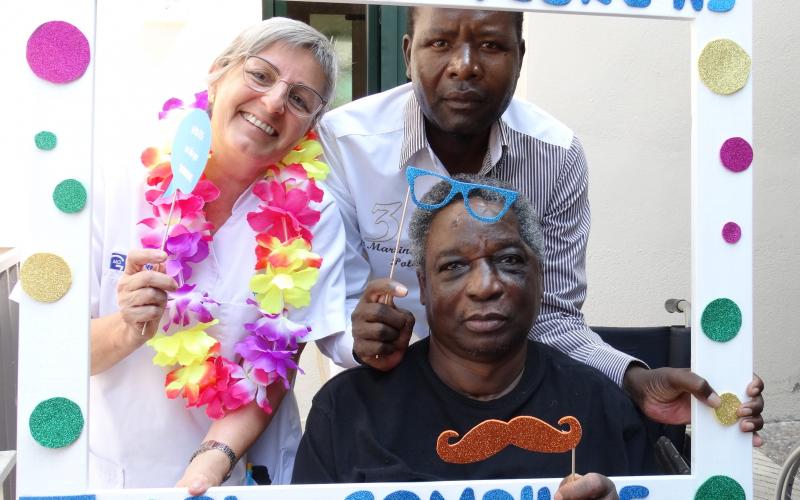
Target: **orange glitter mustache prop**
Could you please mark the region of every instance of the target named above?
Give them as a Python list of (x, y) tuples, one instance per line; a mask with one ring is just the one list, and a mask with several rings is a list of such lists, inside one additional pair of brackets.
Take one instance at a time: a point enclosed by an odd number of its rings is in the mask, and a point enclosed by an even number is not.
[(581, 439), (582, 429), (578, 420), (571, 416), (562, 417), (557, 423), (561, 426), (567, 424), (570, 428), (564, 432), (533, 416), (518, 416), (508, 422), (492, 419), (481, 422), (470, 430), (457, 442), (450, 444), (450, 439), (460, 435), (454, 430), (443, 431), (437, 439), (436, 450), (439, 457), (445, 462), (460, 464), (479, 462), (497, 454), (509, 445), (513, 445), (529, 451), (548, 453), (558, 453), (573, 450)]

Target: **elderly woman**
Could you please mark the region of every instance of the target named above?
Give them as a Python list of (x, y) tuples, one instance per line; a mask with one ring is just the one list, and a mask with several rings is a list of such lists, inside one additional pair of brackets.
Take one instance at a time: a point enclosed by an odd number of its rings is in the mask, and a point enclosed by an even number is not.
[[(301, 430), (298, 412), (290, 387), (303, 342), (320, 339), (344, 330), (342, 260), (344, 244), (340, 215), (316, 180), (324, 178), (325, 166), (313, 159), (317, 146), (309, 134), (332, 96), (337, 66), (332, 44), (313, 28), (290, 19), (273, 18), (243, 31), (214, 62), (209, 75), (208, 106), (211, 119), (211, 153), (202, 178), (191, 194), (180, 193), (171, 216), (167, 215), (171, 197), (161, 197), (170, 180), (168, 164), (157, 161), (152, 150), (142, 156), (146, 169), (133, 181), (127, 179), (104, 186), (103, 199), (95, 202), (91, 350), (90, 485), (100, 488), (188, 486), (194, 495), (211, 486), (245, 484), (245, 462), (266, 466), (272, 483), (288, 483)], [(165, 227), (170, 227), (165, 252), (160, 251), (160, 239)], [(204, 107), (203, 93), (195, 105)]]

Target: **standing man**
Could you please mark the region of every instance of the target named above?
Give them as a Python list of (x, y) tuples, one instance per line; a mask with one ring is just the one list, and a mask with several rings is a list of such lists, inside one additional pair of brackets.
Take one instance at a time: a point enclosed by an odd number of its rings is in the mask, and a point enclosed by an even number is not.
[[(567, 127), (534, 105), (513, 98), (525, 50), (522, 34), (522, 13), (428, 8), (419, 7), (409, 11), (409, 29), (402, 42), (410, 83), (348, 104), (327, 114), (318, 129), (332, 171), (328, 184), (340, 208), (347, 233), (346, 274), (351, 337), (345, 331), (336, 344), (322, 347), (335, 362), (352, 367), (356, 359), (379, 370), (390, 370), (400, 362), (413, 332), (427, 337), (428, 329), (419, 298), (403, 209), (406, 190), (405, 167), (413, 166), (447, 175), (470, 173), (504, 180), (529, 199), (541, 217), (544, 240), (543, 273), (543, 300), (539, 316), (529, 336), (601, 371), (627, 391), (646, 414), (664, 423), (682, 423), (689, 420), (689, 392), (710, 406), (719, 406), (719, 398), (704, 380), (688, 371), (667, 369), (648, 370), (635, 359), (610, 347), (586, 326), (580, 310), (586, 295), (585, 255), (590, 215), (587, 193), (587, 165), (581, 143)], [(756, 378), (747, 393), (755, 398), (740, 407), (742, 431), (760, 430), (763, 383)], [(398, 232), (401, 236), (395, 280), (377, 279), (388, 275)], [(393, 296), (393, 304), (383, 304), (385, 295)]]

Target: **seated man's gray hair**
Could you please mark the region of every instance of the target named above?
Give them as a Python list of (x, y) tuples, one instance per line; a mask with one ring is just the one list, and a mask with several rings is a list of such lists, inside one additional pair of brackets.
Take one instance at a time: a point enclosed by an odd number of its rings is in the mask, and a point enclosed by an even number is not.
[[(520, 229), (521, 237), (533, 252), (541, 265), (544, 246), (543, 237), (539, 218), (528, 199), (523, 196), (518, 196), (510, 209), (516, 216)], [(412, 257), (416, 266), (420, 269), (424, 268), (425, 260), (426, 239), (436, 213), (444, 207), (434, 211), (429, 211), (418, 208), (414, 211), (409, 226), (409, 233), (412, 245)], [(492, 178), (471, 174), (457, 174), (451, 178), (459, 181), (476, 184), (481, 184), (500, 188), (514, 190), (508, 183)], [(452, 185), (444, 180), (437, 183), (424, 195), (420, 201), (427, 204), (435, 204), (441, 202), (449, 193)], [(469, 192), (469, 199), (481, 199), (487, 202), (503, 204), (504, 200), (502, 195), (494, 191), (476, 189)], [(456, 203), (463, 203), (463, 199), (460, 193), (455, 195), (446, 206)]]

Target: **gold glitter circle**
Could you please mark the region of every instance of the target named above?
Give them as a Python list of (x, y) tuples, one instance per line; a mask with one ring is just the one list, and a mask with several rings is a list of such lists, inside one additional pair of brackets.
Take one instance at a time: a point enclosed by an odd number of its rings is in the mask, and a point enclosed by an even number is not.
[(751, 59), (747, 52), (731, 39), (719, 39), (710, 42), (705, 46), (699, 57), (698, 66), (700, 77), (704, 84), (713, 92), (723, 95), (730, 95), (742, 89), (748, 81), (751, 68)]
[(736, 413), (741, 403), (737, 396), (731, 393), (724, 393), (720, 395), (722, 402), (720, 407), (715, 410), (715, 415), (717, 419), (722, 425), (729, 426), (735, 424), (738, 420)]
[(22, 265), (20, 273), (20, 280), (24, 291), (35, 300), (48, 303), (57, 301), (65, 295), (71, 286), (71, 272), (66, 262), (59, 256), (49, 253), (38, 253), (30, 256)]

